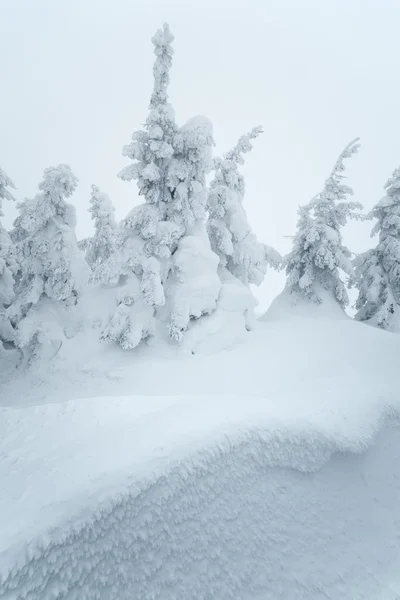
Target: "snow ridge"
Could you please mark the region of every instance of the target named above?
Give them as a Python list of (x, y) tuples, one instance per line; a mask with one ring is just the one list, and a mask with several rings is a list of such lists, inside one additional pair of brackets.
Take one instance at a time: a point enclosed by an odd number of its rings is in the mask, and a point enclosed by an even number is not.
[[(54, 446), (54, 464), (62, 464), (62, 474), (47, 466), (50, 504), (37, 507), (36, 521), (28, 511), (24, 524), (24, 508), (33, 510), (28, 490), (15, 514), (20, 517), (19, 533), (12, 546), (4, 538), (0, 548), (0, 598), (9, 600), (18, 598), (118, 599), (177, 599), (297, 598), (377, 598), (385, 583), (399, 572), (396, 548), (400, 540), (397, 502), (400, 492), (399, 431), (400, 402), (393, 400), (397, 394), (384, 393), (386, 400), (376, 401), (376, 394), (353, 401), (349, 394), (337, 399), (337, 388), (323, 400), (308, 403), (309, 409), (287, 414), (292, 398), (251, 398), (200, 398), (147, 398), (140, 420), (132, 407), (133, 398), (85, 400), (30, 409), (40, 423), (46, 411), (56, 440), (62, 432), (66, 441), (85, 411), (97, 420), (76, 432), (79, 442), (89, 436), (88, 448), (93, 447), (93, 432), (101, 439), (106, 428), (119, 434), (105, 441), (104, 458), (108, 455), (112, 476), (105, 474), (109, 466), (99, 457), (86, 456), (85, 446), (80, 447), (81, 472), (76, 472), (75, 496), (69, 498), (54, 490), (75, 465), (63, 455), (62, 443)], [(15, 424), (26, 418), (27, 410), (3, 409), (2, 422), (8, 421), (9, 436)], [(159, 427), (158, 446), (146, 449), (139, 434), (144, 418), (151, 431), (145, 434), (154, 437), (154, 429)], [(192, 416), (192, 429), (184, 432), (169, 427), (177, 412)], [(17, 529), (6, 509), (9, 503), (1, 507), (1, 531), (14, 535)], [(25, 477), (24, 464), (16, 465), (15, 456), (8, 457), (14, 464), (14, 476)], [(44, 473), (37, 472), (32, 488), (45, 485)], [(41, 532), (32, 530), (32, 523), (37, 523), (42, 510), (45, 515)], [(210, 432), (209, 420), (212, 411), (217, 426)], [(105, 471), (93, 472), (93, 466), (101, 463)], [(135, 412), (137, 428), (128, 418)], [(33, 434), (27, 443), (37, 447)], [(39, 453), (34, 459), (41, 465)], [(299, 407), (307, 404), (300, 398)]]

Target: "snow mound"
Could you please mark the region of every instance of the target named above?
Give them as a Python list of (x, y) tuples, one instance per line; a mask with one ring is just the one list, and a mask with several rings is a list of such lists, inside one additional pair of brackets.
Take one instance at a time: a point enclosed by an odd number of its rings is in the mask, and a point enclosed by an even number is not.
[[(174, 354), (154, 344), (126, 352), (109, 345), (99, 346), (95, 329), (65, 341), (54, 361), (2, 384), (0, 395), (0, 600), (70, 600), (276, 600), (280, 598), (298, 600), (396, 600), (400, 591), (400, 526), (398, 503), (400, 495), (400, 376), (398, 366), (400, 337), (331, 313), (327, 301), (318, 306), (308, 303), (290, 309), (283, 294), (273, 319), (270, 314), (229, 351), (191, 356)], [(232, 294), (221, 308), (234, 315), (245, 302), (234, 303)], [(218, 330), (218, 310), (207, 318)], [(108, 304), (92, 313), (95, 325)]]
[(400, 523), (398, 519), (398, 499), (400, 495), (400, 430), (397, 426), (400, 406), (392, 390), (382, 390), (385, 400), (364, 392), (355, 396), (350, 388), (327, 389), (324, 399), (305, 394), (294, 402), (291, 396), (263, 398), (169, 397), (98, 398), (21, 409), (1, 408), (1, 447), (0, 478), (4, 485), (0, 501), (0, 598), (161, 599), (296, 598), (307, 599), (332, 598), (377, 599), (384, 589), (400, 583)]
[(332, 295), (332, 294), (321, 288), (318, 288), (318, 295), (322, 301), (318, 303), (311, 300), (294, 291), (292, 292), (286, 289), (274, 299), (269, 308), (260, 320), (284, 320), (302, 318), (320, 319), (320, 318), (333, 320), (340, 319), (348, 319), (347, 315)]

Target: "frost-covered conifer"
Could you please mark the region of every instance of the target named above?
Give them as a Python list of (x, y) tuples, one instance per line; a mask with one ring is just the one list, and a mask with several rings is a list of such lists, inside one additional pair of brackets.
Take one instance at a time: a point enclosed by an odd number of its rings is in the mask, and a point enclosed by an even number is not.
[(15, 188), (14, 184), (4, 171), (0, 168), (0, 354), (4, 343), (14, 342), (14, 330), (6, 310), (12, 302), (14, 298), (14, 277), (17, 271), (17, 264), (13, 252), (13, 245), (10, 236), (1, 223), (1, 217), (4, 216), (2, 210), (2, 203), (4, 199), (9, 200), (15, 200), (8, 188)]
[(215, 160), (215, 176), (210, 185), (208, 230), (212, 249), (219, 257), (221, 267), (226, 269), (235, 277), (247, 286), (251, 284), (260, 285), (265, 277), (268, 264), (277, 268), (280, 262), (280, 255), (271, 248), (258, 241), (249, 224), (243, 204), (245, 189), (244, 177), (239, 171), (239, 165), (244, 163), (243, 155), (252, 149), (251, 140), (255, 139), (262, 131), (262, 127), (257, 127), (241, 137), (236, 146), (221, 159)]
[[(168, 210), (171, 205), (172, 191), (168, 183), (168, 171), (174, 152), (174, 139), (178, 129), (175, 121), (174, 112), (168, 101), (169, 74), (172, 63), (173, 50), (171, 45), (174, 38), (170, 32), (168, 24), (164, 24), (163, 29), (158, 31), (152, 40), (156, 57), (153, 69), (154, 83), (147, 117), (144, 130), (135, 132), (132, 137), (132, 142), (123, 148), (123, 154), (134, 161), (120, 172), (119, 176), (126, 181), (136, 180), (139, 188), (139, 194), (145, 197), (145, 204), (134, 209), (125, 221), (126, 234), (138, 235), (143, 241), (143, 255), (147, 258), (155, 258), (150, 262), (158, 261), (160, 275), (156, 275), (153, 268), (143, 270), (142, 277), (145, 281), (147, 270), (151, 281), (142, 283), (147, 289), (146, 299), (153, 306), (164, 305), (164, 295), (160, 292), (162, 261), (169, 258), (172, 250), (176, 248), (176, 242), (182, 232), (180, 228), (168, 218)], [(148, 290), (154, 287), (154, 297)]]
[(139, 188), (139, 194), (144, 197), (145, 203), (133, 209), (122, 223), (120, 248), (100, 268), (96, 277), (98, 281), (108, 284), (121, 283), (119, 304), (114, 315), (102, 336), (104, 340), (117, 342), (125, 349), (133, 348), (155, 331), (154, 313), (156, 308), (165, 304), (163, 280), (166, 268), (165, 263), (170, 257), (181, 232), (176, 224), (167, 220), (167, 207), (171, 201), (171, 191), (167, 184), (168, 168), (174, 153), (173, 140), (177, 130), (173, 109), (168, 101), (167, 91), (173, 52), (172, 45), (173, 37), (166, 23), (160, 31), (152, 38), (156, 58), (153, 69), (154, 83), (149, 108), (149, 113), (143, 129), (134, 133), (130, 144), (124, 147), (123, 154), (134, 161), (120, 172), (119, 176), (126, 181), (136, 180)]
[(21, 240), (16, 246), (18, 261), (20, 267), (16, 288), (16, 299), (8, 309), (8, 313), (17, 328), (16, 342), (19, 347), (36, 352), (38, 344), (49, 341), (56, 346), (60, 346), (63, 335), (62, 330), (63, 309), (75, 303), (89, 275), (89, 268), (78, 248), (74, 230), (76, 224), (75, 209), (64, 200), (71, 196), (77, 185), (77, 180), (68, 166), (63, 164), (45, 169), (43, 181), (39, 185), (40, 192), (32, 199), (28, 199), (19, 204), (20, 213), (15, 223), (16, 229), (22, 233)]
[(386, 194), (376, 205), (368, 216), (377, 220), (370, 236), (379, 235), (379, 239), (376, 247), (358, 256), (355, 262), (356, 266), (357, 284), (359, 294), (356, 304), (357, 311), (356, 320), (365, 321), (391, 331), (400, 332), (400, 168), (397, 168), (385, 186)]
[(118, 229), (114, 214), (115, 210), (108, 195), (104, 193), (96, 186), (92, 184), (89, 211), (94, 222), (95, 231), (93, 237), (82, 240), (78, 243), (79, 248), (84, 252), (86, 260), (93, 271), (94, 271), (115, 252), (117, 243)]
[[(103, 339), (117, 341), (123, 348), (131, 348), (156, 331), (156, 318), (160, 318), (169, 331), (171, 337), (180, 340), (191, 318), (197, 318), (213, 309), (218, 295), (219, 283), (216, 275), (215, 258), (210, 249), (204, 225), (207, 204), (206, 173), (210, 166), (212, 139), (211, 124), (205, 118), (195, 118), (179, 129), (176, 124), (173, 110), (168, 101), (167, 91), (172, 60), (172, 37), (167, 24), (153, 37), (156, 57), (153, 71), (154, 85), (150, 103), (150, 111), (143, 130), (133, 134), (131, 142), (122, 153), (135, 162), (122, 170), (119, 177), (128, 181), (135, 179), (145, 203), (133, 209), (123, 222), (120, 248), (99, 270), (98, 280), (108, 283), (115, 283), (118, 275), (121, 298), (115, 314), (103, 334)], [(204, 261), (198, 261), (193, 257), (201, 249)], [(203, 304), (195, 295), (200, 295), (199, 286), (203, 289)], [(190, 255), (193, 259), (192, 271), (186, 257)]]
[(341, 229), (350, 218), (362, 218), (359, 211), (363, 206), (356, 202), (348, 202), (347, 197), (353, 193), (352, 189), (343, 183), (345, 166), (344, 161), (358, 151), (358, 138), (348, 144), (339, 157), (330, 176), (325, 183), (324, 189), (307, 205), (299, 209), (299, 218), (297, 232), (293, 238), (293, 248), (290, 254), (285, 258), (286, 272), (288, 276), (287, 289), (291, 292), (297, 292), (317, 302), (322, 301), (318, 290), (324, 289), (332, 294), (338, 303), (344, 308), (348, 303), (348, 295), (341, 276), (341, 271), (351, 279), (353, 275), (353, 266), (351, 260), (351, 253), (343, 242)]

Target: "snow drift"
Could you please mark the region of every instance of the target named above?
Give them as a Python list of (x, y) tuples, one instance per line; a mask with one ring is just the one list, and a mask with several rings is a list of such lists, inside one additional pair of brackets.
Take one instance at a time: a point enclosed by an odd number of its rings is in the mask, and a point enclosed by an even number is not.
[[(60, 352), (43, 382), (31, 376), (2, 386), (0, 416), (0, 599), (199, 600), (257, 600), (296, 599), (396, 600), (400, 591), (400, 464), (399, 337), (355, 322), (331, 311), (328, 304), (316, 307), (302, 305), (285, 318), (286, 295), (282, 296), (246, 342), (224, 353), (177, 358), (162, 356), (155, 347), (130, 354), (108, 347), (98, 350), (72, 339)], [(112, 391), (115, 397), (99, 397)]]
[(0, 598), (105, 598), (114, 599), (202, 598), (379, 598), (383, 590), (400, 583), (400, 529), (398, 501), (400, 494), (400, 434), (395, 406), (364, 396), (355, 402), (350, 391), (337, 397), (337, 389), (320, 402), (301, 397), (295, 411), (290, 398), (249, 399), (189, 398), (102, 398), (24, 409), (2, 409), (2, 445), (1, 480), (6, 483), (0, 503), (1, 567)]

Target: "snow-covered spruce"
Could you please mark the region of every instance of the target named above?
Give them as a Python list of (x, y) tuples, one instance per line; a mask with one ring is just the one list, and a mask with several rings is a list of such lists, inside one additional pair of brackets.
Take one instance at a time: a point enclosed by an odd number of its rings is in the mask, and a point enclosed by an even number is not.
[(245, 191), (245, 183), (243, 175), (239, 171), (239, 165), (244, 163), (243, 155), (252, 149), (251, 140), (255, 139), (262, 131), (261, 127), (256, 127), (247, 134), (242, 136), (235, 147), (222, 158), (214, 160), (215, 175), (210, 185), (209, 202), (209, 219), (207, 225), (212, 250), (219, 256), (219, 274), (222, 284), (217, 310), (209, 324), (210, 331), (220, 330), (222, 334), (224, 329), (231, 332), (231, 339), (240, 339), (245, 331), (253, 328), (255, 320), (254, 311), (257, 302), (250, 288), (250, 284), (260, 285), (265, 277), (268, 265), (278, 269), (282, 258), (275, 250), (258, 241), (249, 224), (243, 202)]
[(174, 38), (165, 23), (163, 29), (158, 31), (152, 40), (156, 57), (153, 69), (154, 82), (147, 119), (143, 130), (134, 133), (130, 144), (124, 147), (123, 154), (134, 161), (120, 172), (119, 176), (126, 181), (136, 180), (139, 188), (139, 194), (144, 196), (145, 203), (133, 209), (122, 223), (121, 244), (116, 253), (102, 265), (96, 278), (99, 282), (119, 285), (118, 304), (115, 314), (103, 332), (102, 339), (119, 343), (125, 349), (133, 348), (155, 332), (155, 308), (165, 304), (163, 278), (167, 262), (181, 232), (175, 223), (166, 221), (166, 208), (171, 199), (171, 191), (167, 184), (167, 170), (174, 153), (173, 139), (178, 129), (176, 124), (173, 110), (168, 101), (167, 91), (173, 52), (171, 44)]
[(17, 264), (14, 254), (12, 241), (8, 233), (1, 223), (1, 217), (4, 216), (2, 210), (2, 203), (4, 199), (12, 201), (15, 199), (8, 188), (16, 188), (12, 181), (0, 167), (0, 355), (4, 348), (4, 344), (6, 344), (14, 342), (14, 329), (8, 316), (6, 310), (12, 302), (14, 298), (14, 277), (17, 271)]
[(157, 322), (167, 329), (171, 338), (180, 342), (191, 321), (211, 312), (215, 309), (220, 287), (217, 271), (218, 259), (211, 250), (205, 227), (207, 204), (206, 174), (211, 167), (212, 128), (210, 122), (203, 117), (196, 117), (180, 128), (176, 125), (172, 108), (168, 102), (167, 90), (172, 59), (172, 36), (167, 25), (153, 37), (156, 57), (154, 68), (154, 87), (144, 131), (135, 132), (131, 144), (124, 148), (124, 154), (135, 161), (119, 174), (125, 180), (137, 179), (140, 195), (145, 196), (145, 203), (133, 209), (123, 222), (121, 244), (114, 255), (102, 265), (97, 279), (104, 283), (119, 283), (119, 303), (115, 313), (102, 335), (103, 339), (117, 342), (125, 349), (134, 348), (144, 339), (155, 333)]
[(16, 250), (19, 268), (16, 284), (16, 297), (7, 312), (16, 328), (16, 343), (29, 358), (36, 355), (40, 349), (54, 353), (60, 346), (68, 325), (68, 307), (76, 303), (78, 297), (89, 276), (89, 268), (78, 248), (74, 230), (76, 225), (75, 208), (65, 201), (74, 192), (78, 181), (71, 171), (69, 166), (62, 164), (45, 170), (43, 180), (39, 186), (40, 192), (32, 199), (27, 199), (18, 205), (20, 213), (15, 222), (15, 228), (21, 241), (16, 244)]
[(352, 281), (354, 273), (350, 250), (344, 245), (341, 232), (341, 228), (347, 223), (348, 219), (362, 219), (360, 211), (362, 207), (361, 203), (348, 201), (347, 197), (353, 194), (352, 188), (343, 183), (345, 166), (343, 161), (356, 153), (359, 147), (357, 138), (347, 145), (339, 157), (330, 176), (326, 181), (323, 190), (307, 205), (299, 208), (299, 217), (296, 234), (293, 238), (293, 249), (284, 261), (288, 278), (286, 288), (290, 293), (295, 292), (319, 303), (323, 300), (319, 292), (321, 288), (331, 293), (340, 306), (345, 307), (348, 303), (348, 296), (341, 272)]
[(235, 147), (221, 158), (214, 161), (215, 175), (210, 185), (208, 230), (212, 248), (219, 256), (221, 268), (226, 269), (235, 277), (247, 286), (251, 284), (260, 285), (264, 279), (268, 265), (278, 268), (280, 261), (280, 256), (275, 250), (258, 241), (249, 224), (243, 204), (245, 189), (245, 183), (243, 175), (239, 171), (239, 165), (244, 163), (243, 155), (252, 149), (251, 141), (260, 135), (262, 127), (255, 127), (249, 133), (242, 136)]
[[(132, 137), (132, 142), (123, 148), (123, 154), (134, 161), (120, 172), (119, 176), (126, 181), (136, 180), (139, 188), (139, 194), (145, 197), (145, 204), (134, 209), (125, 221), (125, 228), (128, 233), (132, 232), (143, 240), (143, 258), (153, 258), (160, 263), (159, 273), (157, 277), (154, 268), (149, 269), (143, 268), (141, 275), (146, 293), (146, 302), (153, 306), (163, 305), (165, 300), (163, 292), (160, 295), (161, 273), (161, 264), (171, 256), (171, 249), (175, 249), (177, 240), (182, 232), (180, 227), (171, 222), (166, 223), (168, 209), (171, 205), (172, 190), (168, 183), (168, 169), (174, 154), (174, 138), (178, 130), (172, 108), (168, 101), (167, 91), (170, 78), (169, 73), (172, 63), (173, 50), (171, 45), (174, 38), (170, 32), (168, 25), (164, 24), (163, 29), (158, 31), (152, 40), (156, 57), (153, 69), (154, 84), (150, 102), (149, 111), (144, 130), (135, 132)], [(147, 273), (152, 281), (146, 281)], [(154, 288), (154, 294), (150, 294), (150, 288)]]
[(95, 231), (93, 237), (82, 240), (78, 243), (79, 248), (84, 252), (86, 259), (93, 272), (116, 251), (118, 232), (117, 224), (115, 218), (115, 209), (108, 195), (103, 192), (96, 186), (92, 184), (89, 211), (94, 222)]
[(356, 284), (359, 290), (359, 294), (356, 304), (357, 311), (356, 320), (365, 321), (391, 331), (400, 332), (400, 168), (397, 168), (385, 186), (386, 194), (374, 207), (368, 217), (378, 219), (371, 233), (371, 237), (379, 233), (379, 240), (376, 247), (358, 256), (355, 261), (356, 267)]

